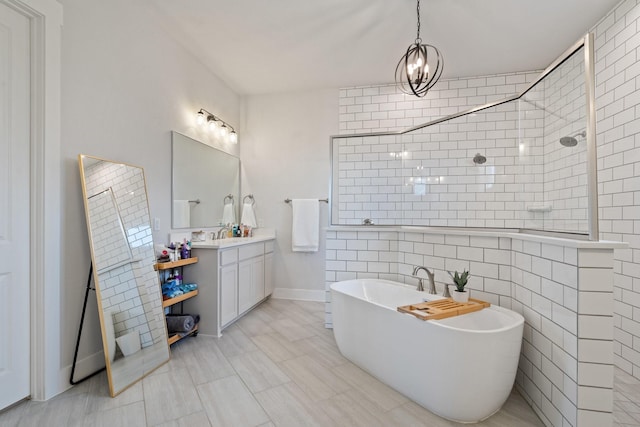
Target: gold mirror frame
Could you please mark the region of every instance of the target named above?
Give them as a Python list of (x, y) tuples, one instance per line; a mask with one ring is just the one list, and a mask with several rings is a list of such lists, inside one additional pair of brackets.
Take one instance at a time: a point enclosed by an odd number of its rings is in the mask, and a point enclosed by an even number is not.
[(170, 357), (159, 278), (154, 268), (155, 258), (149, 208), (144, 170), (140, 167), (80, 154), (78, 157), (93, 269), (93, 273), (110, 394), (114, 397), (168, 361)]

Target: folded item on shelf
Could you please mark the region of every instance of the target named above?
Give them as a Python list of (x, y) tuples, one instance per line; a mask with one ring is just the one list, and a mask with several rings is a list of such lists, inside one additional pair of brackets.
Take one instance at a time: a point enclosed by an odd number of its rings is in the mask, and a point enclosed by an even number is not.
[(171, 280), (162, 284), (161, 288), (162, 290), (162, 294), (168, 298), (174, 298), (181, 295), (185, 293), (185, 291), (181, 289), (180, 284), (179, 286), (175, 280)]
[(167, 315), (166, 318), (167, 328), (169, 333), (176, 333), (189, 332), (194, 328), (196, 324), (193, 316), (189, 315)]
[(185, 293), (190, 292), (197, 289), (197, 284), (193, 283), (186, 283), (188, 284), (183, 284), (179, 285), (179, 289), (183, 291)]

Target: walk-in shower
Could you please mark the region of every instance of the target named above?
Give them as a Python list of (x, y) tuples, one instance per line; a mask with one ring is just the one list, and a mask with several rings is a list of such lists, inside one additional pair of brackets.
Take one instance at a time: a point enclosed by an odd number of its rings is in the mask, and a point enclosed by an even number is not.
[[(361, 225), (364, 218), (368, 218), (378, 225), (399, 225), (492, 228), (559, 232), (585, 236), (592, 240), (598, 240), (593, 59), (592, 35), (587, 35), (553, 63), (520, 94), (401, 131), (343, 135), (331, 137), (332, 163), (332, 188), (331, 225)], [(469, 167), (470, 159), (480, 167)]]

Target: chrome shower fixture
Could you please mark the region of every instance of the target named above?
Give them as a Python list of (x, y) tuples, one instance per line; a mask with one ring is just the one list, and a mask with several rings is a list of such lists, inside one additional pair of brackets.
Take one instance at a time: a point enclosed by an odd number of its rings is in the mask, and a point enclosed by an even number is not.
[(573, 147), (577, 145), (578, 144), (577, 137), (580, 137), (585, 138), (586, 136), (586, 131), (582, 131), (572, 136), (565, 136), (560, 138), (560, 144), (566, 147)]
[(479, 165), (484, 164), (487, 160), (487, 158), (479, 153), (475, 153), (477, 154), (473, 157), (473, 160), (474, 164)]

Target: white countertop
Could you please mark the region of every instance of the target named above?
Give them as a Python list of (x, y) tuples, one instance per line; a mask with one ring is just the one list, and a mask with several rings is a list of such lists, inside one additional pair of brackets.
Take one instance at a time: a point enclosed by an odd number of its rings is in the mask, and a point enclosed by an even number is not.
[(216, 249), (232, 247), (267, 241), (274, 240), (275, 238), (275, 232), (271, 233), (262, 233), (255, 235), (252, 237), (235, 237), (212, 240), (207, 240), (203, 242), (192, 242), (192, 249)]

